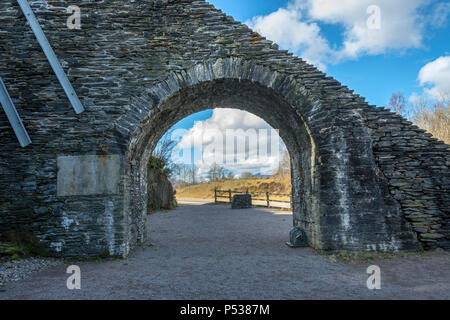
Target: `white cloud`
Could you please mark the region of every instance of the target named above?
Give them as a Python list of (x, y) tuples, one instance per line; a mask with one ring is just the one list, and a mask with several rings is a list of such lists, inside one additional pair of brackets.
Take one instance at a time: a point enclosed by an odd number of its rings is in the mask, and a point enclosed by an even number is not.
[[(258, 173), (266, 175), (270, 175), (277, 166), (283, 153), (284, 145), (278, 135), (271, 138), (270, 134), (272, 127), (262, 119), (250, 113), (241, 110), (233, 109), (214, 109), (212, 117), (204, 121), (197, 122), (181, 139), (178, 144), (178, 148), (183, 149), (187, 149), (194, 147), (201, 151), (203, 160), (197, 159), (196, 165), (199, 169), (199, 175), (204, 176), (207, 172), (213, 163), (218, 163), (227, 169), (238, 173), (247, 172)], [(247, 133), (251, 133), (253, 129), (257, 135), (257, 142), (251, 144), (247, 141), (245, 149), (235, 150), (232, 146), (233, 152), (226, 150), (229, 145), (225, 145), (224, 152), (219, 152), (219, 158), (217, 158), (217, 154), (215, 149), (217, 141), (225, 141), (226, 132), (231, 129), (236, 131), (240, 129)], [(272, 145), (271, 139), (277, 138), (281, 148), (278, 153), (268, 153), (267, 157), (262, 157), (258, 146), (266, 146), (270, 149)], [(226, 154), (233, 154), (233, 158), (241, 157), (241, 161), (236, 161), (231, 163), (225, 158)], [(222, 160), (227, 162), (222, 163)]]
[(304, 17), (303, 12), (295, 8), (288, 7), (287, 9), (283, 8), (267, 16), (263, 16), (256, 17), (246, 23), (253, 29), (267, 38), (273, 40), (282, 47), (289, 49), (294, 52), (301, 52), (301, 56), (307, 61), (315, 65), (320, 69), (324, 70), (325, 66), (324, 61), (328, 60), (328, 56), (331, 52), (328, 42), (320, 33), (320, 28), (316, 23), (304, 22)]
[(428, 23), (434, 27), (437, 28), (442, 28), (446, 26), (448, 21), (448, 18), (450, 14), (450, 3), (444, 3), (438, 2), (434, 7), (432, 13), (429, 15), (428, 19)]
[(431, 98), (439, 100), (445, 96), (450, 94), (450, 56), (443, 56), (425, 65), (420, 71), (418, 75), (418, 79), (421, 86), (425, 87), (424, 90), (425, 94)]
[[(356, 58), (363, 54), (375, 55), (384, 53), (388, 50), (393, 49), (399, 49), (416, 48), (422, 46), (422, 38), (423, 26), (420, 22), (418, 12), (418, 8), (427, 1), (425, 0), (360, 0), (356, 1), (352, 0), (342, 0), (338, 1), (330, 0), (310, 0), (310, 13), (313, 18), (324, 22), (340, 24), (345, 27), (343, 46), (338, 55), (338, 59), (349, 58)], [(372, 18), (377, 19), (377, 12), (368, 10), (369, 6), (376, 6), (379, 10), (379, 28), (369, 28), (368, 21)]]
[(420, 95), (415, 92), (414, 92), (409, 96), (408, 101), (408, 103), (413, 106), (420, 103), (420, 102), (424, 101), (424, 97)]
[[(286, 7), (268, 15), (255, 17), (247, 22), (249, 26), (269, 39), (294, 52), (324, 70), (327, 63), (335, 63), (350, 58), (356, 58), (362, 55), (373, 55), (386, 53), (390, 50), (402, 50), (421, 47), (426, 17), (419, 15), (419, 9), (423, 6), (429, 4), (431, 0), (293, 0)], [(342, 42), (338, 49), (330, 47), (329, 43), (322, 33), (319, 23), (343, 26)], [(380, 10), (380, 29), (368, 27), (368, 20), (374, 17), (374, 12), (367, 10), (371, 6), (377, 6)], [(439, 17), (440, 25), (447, 19), (447, 14), (441, 13)], [(436, 8), (440, 7), (447, 10), (447, 6), (442, 3), (437, 3)]]

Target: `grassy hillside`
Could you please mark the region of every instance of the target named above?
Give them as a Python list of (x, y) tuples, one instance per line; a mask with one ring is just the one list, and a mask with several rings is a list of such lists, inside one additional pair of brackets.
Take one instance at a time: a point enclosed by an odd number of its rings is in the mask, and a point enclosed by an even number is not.
[(206, 183), (188, 186), (176, 189), (176, 199), (214, 199), (214, 189), (217, 188), (221, 190), (230, 190), (244, 192), (248, 189), (249, 193), (255, 192), (259, 193), (266, 192), (284, 194), (291, 194), (291, 186), (290, 179), (286, 178), (285, 179), (275, 178), (252, 178), (248, 179), (221, 180), (216, 182)]

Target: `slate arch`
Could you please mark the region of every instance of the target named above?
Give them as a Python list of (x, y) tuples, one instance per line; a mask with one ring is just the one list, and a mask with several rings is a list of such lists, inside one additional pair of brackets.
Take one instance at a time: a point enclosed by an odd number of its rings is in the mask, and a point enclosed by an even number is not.
[[(201, 109), (196, 103), (203, 99), (203, 106), (233, 106), (259, 114), (275, 126), (280, 126), (296, 162), (293, 177), (304, 184), (294, 187), (296, 206), (294, 223), (307, 231), (311, 246), (318, 249), (351, 251), (450, 248), (450, 147), (387, 109), (369, 105), (365, 99), (308, 63), (284, 50), (202, 0), (91, 1), (81, 4), (82, 30), (67, 29), (67, 14), (61, 0), (56, 7), (46, 0), (35, 0), (30, 3), (47, 37), (85, 108), (85, 112), (76, 116), (15, 0), (3, 0), (0, 5), (0, 12), (5, 22), (0, 35), (0, 73), (34, 143), (21, 149), (5, 115), (0, 111), (0, 188), (0, 231), (21, 230), (36, 237), (54, 253), (65, 256), (102, 255), (126, 256), (145, 236), (143, 208), (138, 200), (145, 192), (140, 169), (152, 145), (173, 120)], [(208, 90), (213, 91), (230, 93), (220, 101), (215, 97), (208, 98)], [(166, 122), (153, 122), (151, 116)], [(282, 123), (275, 115), (288, 119)], [(165, 112), (173, 112), (170, 120)]]
[[(401, 214), (399, 207), (388, 198), (386, 181), (377, 172), (369, 133), (363, 126), (356, 113), (351, 125), (345, 124), (345, 118), (334, 112), (339, 106), (329, 106), (309, 92), (290, 75), (271, 70), (252, 61), (231, 57), (204, 62), (182, 72), (172, 74), (165, 80), (145, 90), (144, 95), (134, 98), (144, 104), (137, 103), (132, 107), (140, 114), (130, 123), (129, 117), (119, 118), (115, 124), (117, 128), (136, 128), (130, 138), (126, 155), (125, 176), (129, 178), (125, 183), (125, 211), (130, 214), (130, 244), (145, 241), (146, 189), (146, 166), (151, 152), (162, 135), (176, 122), (193, 113), (212, 108), (238, 108), (256, 114), (280, 131), (280, 135), (285, 142), (292, 158), (292, 171), (294, 225), (305, 230), (311, 246), (323, 250), (342, 250), (353, 251), (376, 250), (404, 250), (418, 248), (417, 240)], [(358, 140), (355, 145), (355, 132)], [(314, 122), (315, 117), (322, 120)]]

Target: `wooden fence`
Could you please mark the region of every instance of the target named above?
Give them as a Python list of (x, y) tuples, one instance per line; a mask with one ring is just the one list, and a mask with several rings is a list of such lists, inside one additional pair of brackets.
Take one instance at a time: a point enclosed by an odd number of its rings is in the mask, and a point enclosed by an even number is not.
[[(247, 190), (246, 192), (229, 190), (224, 190), (214, 189), (214, 199), (215, 203), (232, 203), (233, 195), (240, 194), (250, 194), (252, 197), (252, 201), (264, 201), (266, 207), (271, 208), (269, 207), (280, 208), (287, 208), (278, 204), (282, 203), (288, 203), (290, 208), (292, 208), (292, 201), (291, 194), (278, 194), (266, 192), (267, 193), (251, 193)], [(287, 197), (290, 200), (282, 200)]]

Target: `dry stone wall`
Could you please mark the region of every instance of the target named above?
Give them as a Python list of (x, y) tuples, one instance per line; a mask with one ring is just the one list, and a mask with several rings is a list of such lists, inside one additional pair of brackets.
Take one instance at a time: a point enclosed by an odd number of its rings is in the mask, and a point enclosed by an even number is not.
[[(449, 248), (449, 147), (387, 110), (367, 105), (364, 99), (325, 74), (217, 10), (205, 1), (180, 0), (164, 1), (142, 0), (78, 1), (81, 11), (81, 31), (67, 28), (67, 7), (75, 3), (62, 0), (35, 0), (30, 3), (40, 23), (86, 110), (83, 114), (75, 114), (15, 0), (2, 0), (0, 4), (0, 73), (34, 143), (26, 148), (20, 148), (4, 113), (0, 111), (0, 232), (12, 229), (33, 234), (57, 254), (66, 256), (111, 254), (125, 257), (138, 242), (145, 241), (146, 185), (145, 160), (158, 138), (178, 119), (211, 106), (236, 107), (258, 114), (281, 131), (292, 156), (293, 179), (294, 225), (305, 230), (311, 246), (324, 250), (414, 250), (422, 248)], [(70, 169), (91, 168), (70, 174)]]
[(250, 194), (237, 194), (239, 195), (234, 195), (232, 200), (231, 207), (233, 209), (245, 209), (252, 208), (252, 198)]
[(388, 110), (369, 106), (364, 114), (374, 142), (374, 153), (380, 169), (389, 182), (389, 191), (393, 198), (400, 203), (401, 209), (405, 217), (412, 225), (420, 240), (426, 248), (450, 248), (449, 223), (450, 208), (449, 204), (450, 194), (450, 174), (449, 170), (450, 160), (449, 146), (434, 138), (428, 133)]

